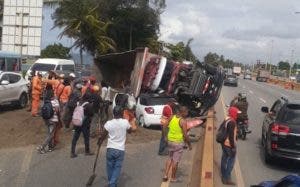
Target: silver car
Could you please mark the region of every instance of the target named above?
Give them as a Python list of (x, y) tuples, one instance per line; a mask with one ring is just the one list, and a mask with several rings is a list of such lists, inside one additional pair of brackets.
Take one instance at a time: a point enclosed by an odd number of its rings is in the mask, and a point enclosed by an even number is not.
[(0, 71), (0, 105), (12, 104), (16, 104), (21, 108), (27, 107), (26, 106), (28, 102), (28, 81), (25, 80), (20, 73), (10, 72), (6, 72)]

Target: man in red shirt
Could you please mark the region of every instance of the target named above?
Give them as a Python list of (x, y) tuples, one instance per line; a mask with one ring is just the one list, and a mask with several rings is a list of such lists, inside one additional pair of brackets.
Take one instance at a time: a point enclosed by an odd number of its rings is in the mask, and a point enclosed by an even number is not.
[(164, 106), (162, 113), (161, 122), (161, 127), (162, 133), (160, 141), (158, 155), (168, 155), (167, 144), (167, 140), (168, 126), (169, 122), (173, 115), (173, 109), (174, 103), (170, 102)]

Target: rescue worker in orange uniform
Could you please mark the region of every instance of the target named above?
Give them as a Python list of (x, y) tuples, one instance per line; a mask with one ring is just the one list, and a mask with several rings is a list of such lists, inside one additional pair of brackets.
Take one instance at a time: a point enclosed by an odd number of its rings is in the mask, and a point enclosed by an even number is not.
[(67, 123), (68, 120), (65, 120), (66, 116), (69, 112), (68, 110), (67, 103), (72, 92), (71, 83), (71, 81), (69, 77), (66, 77), (64, 80), (64, 87), (61, 92), (59, 99), (60, 104), (62, 113), (61, 117), (63, 118), (61, 119), (64, 123), (65, 128), (69, 128), (70, 123)]
[(38, 71), (34, 77), (33, 76), (32, 83), (32, 99), (31, 112), (33, 117), (37, 117), (38, 116), (38, 112), (40, 104), (40, 98), (42, 94), (42, 76)]

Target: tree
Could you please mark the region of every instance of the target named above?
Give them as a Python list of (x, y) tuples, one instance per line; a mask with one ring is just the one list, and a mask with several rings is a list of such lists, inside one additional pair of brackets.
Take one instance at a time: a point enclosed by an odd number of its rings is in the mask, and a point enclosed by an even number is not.
[(289, 70), (290, 69), (290, 65), (289, 62), (281, 61), (278, 63), (278, 68), (281, 70)]
[(204, 62), (210, 64), (217, 66), (215, 65), (220, 65), (224, 67), (225, 68), (233, 68), (234, 65), (240, 66), (243, 64), (238, 63), (234, 63), (232, 60), (228, 59), (225, 60), (224, 56), (222, 55), (220, 56), (216, 53), (209, 52), (204, 58)]
[(117, 43), (117, 47), (119, 51), (130, 50), (139, 47), (150, 46), (155, 51), (159, 51), (159, 43), (155, 43), (154, 40), (157, 41), (158, 37), (160, 20), (160, 15), (165, 7), (165, 0), (151, 0), (153, 1), (137, 0), (124, 1), (116, 0), (99, 0), (99, 12), (101, 19), (105, 21), (109, 21), (113, 23), (109, 29), (109, 36)]
[(48, 45), (46, 48), (41, 51), (41, 58), (57, 58), (68, 59), (70, 57), (69, 52), (70, 52), (70, 48), (66, 47), (65, 47), (61, 44), (60, 43), (58, 44)]
[(86, 50), (94, 56), (97, 54), (103, 54), (115, 49), (115, 42), (109, 37), (107, 33), (110, 23), (101, 21), (100, 17), (98, 13), (99, 5), (95, 0), (64, 0), (59, 3), (59, 7), (55, 11), (53, 15), (54, 23), (54, 27), (64, 28), (59, 37), (65, 36), (64, 35), (74, 39), (76, 41), (72, 47), (80, 48), (81, 64), (82, 62), (82, 51)]
[(194, 54), (190, 46), (193, 40), (193, 38), (190, 38), (187, 42), (187, 43), (184, 50), (184, 55), (185, 59), (190, 61), (195, 62), (198, 60), (196, 56)]

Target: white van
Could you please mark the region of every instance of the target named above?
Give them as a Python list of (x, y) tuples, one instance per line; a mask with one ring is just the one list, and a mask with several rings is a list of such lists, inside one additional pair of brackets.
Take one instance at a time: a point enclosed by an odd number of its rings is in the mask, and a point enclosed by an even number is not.
[(74, 72), (75, 70), (75, 64), (73, 60), (62, 59), (48, 58), (42, 58), (40, 59), (39, 59), (30, 67), (26, 73), (25, 78), (27, 81), (30, 76), (31, 76), (31, 72), (34, 70), (39, 72), (44, 76), (51, 70), (57, 71), (58, 70), (63, 71)]

